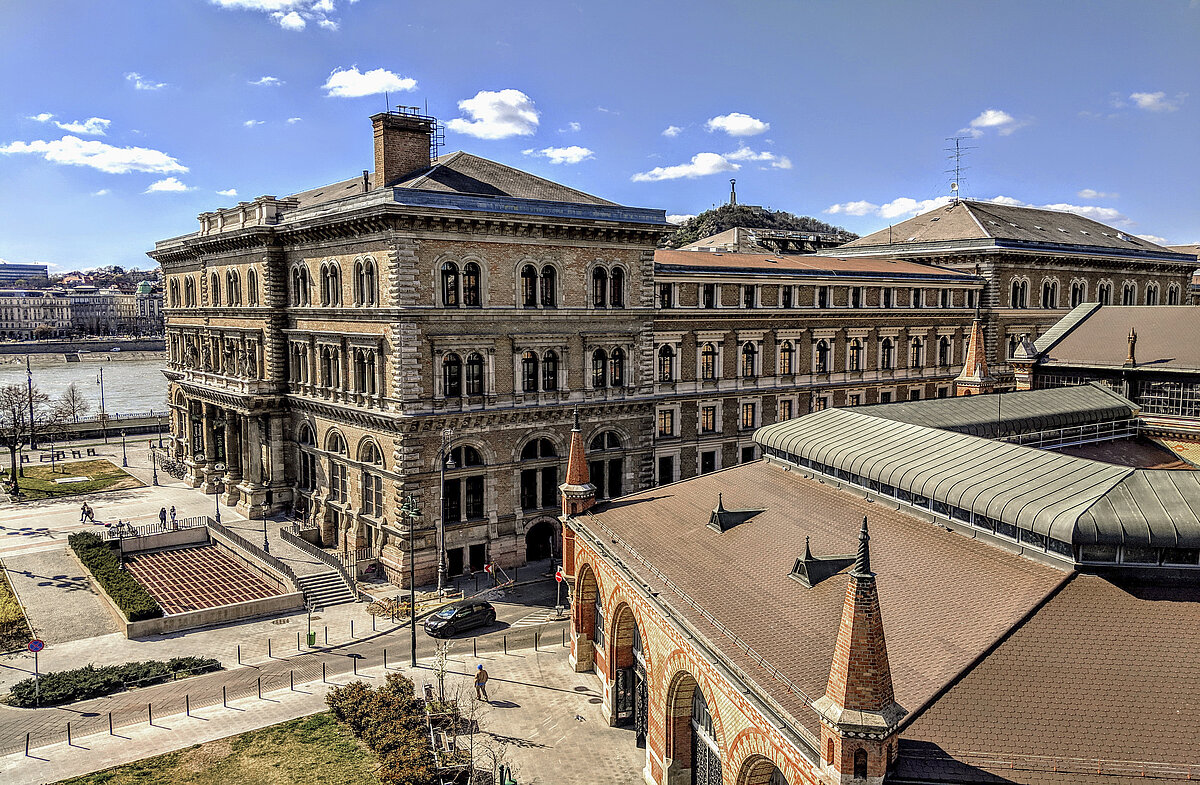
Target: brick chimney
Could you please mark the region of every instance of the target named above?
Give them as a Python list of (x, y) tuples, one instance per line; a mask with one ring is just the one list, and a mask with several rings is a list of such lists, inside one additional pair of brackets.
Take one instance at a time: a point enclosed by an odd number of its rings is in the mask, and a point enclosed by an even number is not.
[(587, 464), (584, 443), (580, 427), (579, 411), (577, 406), (574, 411), (574, 426), (571, 432), (570, 448), (565, 482), (559, 486), (562, 494), (562, 509), (564, 518), (579, 514), (594, 506), (596, 489), (590, 481), (589, 469)]
[(431, 117), (393, 112), (371, 115), (374, 133), (375, 173), (375, 188), (390, 187), (416, 172), (426, 169), (431, 165), (430, 150), (435, 121)]
[(881, 783), (891, 762), (895, 760), (895, 728), (907, 712), (895, 702), (874, 573), (870, 569), (869, 536), (865, 517), (860, 532), (857, 558), (851, 571), (825, 695), (812, 703), (821, 720), (821, 777), (825, 783)]

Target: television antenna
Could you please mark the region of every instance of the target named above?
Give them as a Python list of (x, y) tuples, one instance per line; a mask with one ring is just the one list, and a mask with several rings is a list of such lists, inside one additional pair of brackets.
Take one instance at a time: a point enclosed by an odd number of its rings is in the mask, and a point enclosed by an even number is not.
[(964, 183), (962, 174), (969, 168), (962, 165), (964, 157), (976, 147), (966, 146), (962, 143), (969, 137), (949, 137), (945, 139), (949, 143), (944, 150), (948, 153), (947, 158), (953, 161), (953, 166), (943, 172), (952, 176), (950, 183), (950, 196), (957, 202), (962, 192)]

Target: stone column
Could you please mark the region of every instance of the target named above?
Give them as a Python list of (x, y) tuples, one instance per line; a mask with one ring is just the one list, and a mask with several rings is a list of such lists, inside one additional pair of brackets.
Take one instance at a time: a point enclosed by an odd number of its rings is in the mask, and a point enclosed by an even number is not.
[[(203, 493), (213, 493), (216, 487), (215, 473), (210, 469), (215, 461), (215, 455), (216, 443), (214, 426), (215, 414), (215, 408), (209, 404), (201, 404), (203, 442), (200, 450), (204, 457), (204, 463), (196, 465), (197, 478)], [(193, 457), (195, 454), (195, 448), (193, 448)]]
[(227, 411), (224, 435), (226, 459), (225, 488), (224, 503), (229, 506), (235, 506), (240, 500), (241, 495), (237, 487), (242, 475), (241, 447), (240, 428), (243, 418), (238, 414)]

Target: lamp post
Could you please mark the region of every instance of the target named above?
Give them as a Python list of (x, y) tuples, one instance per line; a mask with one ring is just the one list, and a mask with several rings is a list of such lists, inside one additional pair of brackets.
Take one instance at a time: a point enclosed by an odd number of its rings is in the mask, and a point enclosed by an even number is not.
[(123, 428), (121, 431), (122, 459), (122, 467), (127, 469), (128, 465), (126, 447), (126, 432)]
[(159, 485), (157, 474), (156, 461), (156, 455), (153, 448), (151, 448), (150, 453), (152, 464), (152, 485), (157, 486)]
[[(215, 486), (214, 498), (215, 512), (215, 520), (218, 524), (221, 523), (221, 517), (219, 505), (219, 501), (221, 486), (219, 484)], [(213, 470), (219, 473), (225, 470), (225, 464), (218, 462), (213, 465)], [(265, 526), (264, 528), (264, 535), (265, 533)]]
[(449, 451), (453, 434), (453, 430), (447, 427), (442, 430), (442, 441), (438, 452), (439, 472), (439, 495), (441, 502), (441, 507), (437, 520), (438, 524), (436, 534), (438, 556), (437, 575), (437, 588), (439, 596), (443, 596), (445, 589), (445, 514), (446, 510), (445, 495), (445, 472), (447, 468), (452, 469), (456, 468)]
[(264, 513), (263, 524), (263, 540), (264, 542), (263, 547), (264, 551), (268, 554), (270, 553), (269, 546), (267, 531), (267, 518)]
[(410, 666), (416, 668), (416, 658), (417, 639), (415, 622), (416, 618), (415, 595), (415, 534), (416, 518), (420, 516), (420, 512), (411, 495), (407, 495), (399, 510), (399, 514), (408, 520), (409, 536), (409, 581), (410, 651)]

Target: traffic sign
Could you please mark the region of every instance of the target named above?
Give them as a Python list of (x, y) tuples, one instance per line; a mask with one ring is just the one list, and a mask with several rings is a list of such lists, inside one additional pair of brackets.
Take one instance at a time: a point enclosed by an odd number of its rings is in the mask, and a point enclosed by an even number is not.
[(44, 642), (39, 639), (33, 639), (28, 643), (27, 647), (30, 652), (36, 653), (41, 651), (44, 647)]
[(556, 581), (560, 583), (563, 582), (564, 578), (561, 568), (560, 568), (555, 572), (555, 577)]

